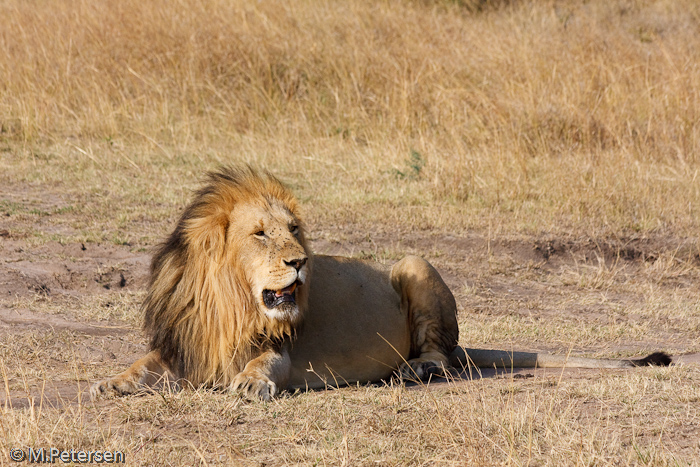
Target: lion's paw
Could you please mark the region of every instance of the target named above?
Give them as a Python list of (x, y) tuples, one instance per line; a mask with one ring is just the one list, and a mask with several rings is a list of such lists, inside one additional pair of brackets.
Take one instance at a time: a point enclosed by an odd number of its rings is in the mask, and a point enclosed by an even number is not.
[(247, 399), (252, 400), (259, 399), (257, 400), (269, 401), (278, 394), (278, 389), (276, 384), (271, 380), (257, 371), (249, 372), (245, 371), (238, 374), (231, 385), (231, 390), (239, 393)]
[(450, 368), (445, 366), (444, 363), (435, 360), (418, 358), (407, 361), (399, 367), (399, 375), (402, 380), (428, 380), (433, 375), (444, 377), (450, 375)]
[(135, 393), (140, 390), (140, 386), (132, 382), (122, 378), (115, 377), (100, 381), (92, 385), (90, 389), (90, 396), (92, 400), (95, 400), (103, 398), (111, 398)]

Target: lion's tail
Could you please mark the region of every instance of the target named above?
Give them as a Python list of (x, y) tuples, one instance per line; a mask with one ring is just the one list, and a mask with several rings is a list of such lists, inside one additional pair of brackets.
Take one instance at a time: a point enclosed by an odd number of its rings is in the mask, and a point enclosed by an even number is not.
[(672, 360), (670, 356), (663, 352), (655, 352), (646, 357), (639, 359), (597, 359), (528, 352), (514, 352), (498, 350), (474, 349), (457, 346), (450, 356), (450, 364), (457, 369), (470, 367), (485, 368), (590, 368), (627, 368), (650, 365), (657, 366), (667, 366), (671, 364)]

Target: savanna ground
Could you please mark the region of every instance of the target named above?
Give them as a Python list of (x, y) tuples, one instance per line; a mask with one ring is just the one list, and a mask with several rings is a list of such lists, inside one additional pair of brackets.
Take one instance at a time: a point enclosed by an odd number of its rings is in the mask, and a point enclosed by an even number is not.
[[(0, 394), (0, 464), (10, 464), (10, 448), (121, 449), (131, 465), (700, 465), (700, 241), (700, 5), (693, 0), (489, 1), (418, 0), (245, 2), (214, 0), (163, 2), (89, 0), (0, 0)], [(302, 200), (314, 251), (393, 261), (410, 252), (435, 264), (457, 297), (462, 345), (626, 358), (662, 348), (676, 356), (677, 366), (626, 371), (541, 371), (484, 372), (484, 378), (405, 387), (392, 384), (286, 395), (270, 403), (247, 403), (235, 395), (201, 390), (91, 402), (85, 392), (92, 381), (122, 370), (145, 350), (146, 339), (138, 329), (151, 249), (171, 228), (204, 171), (227, 163), (247, 163), (274, 171)]]

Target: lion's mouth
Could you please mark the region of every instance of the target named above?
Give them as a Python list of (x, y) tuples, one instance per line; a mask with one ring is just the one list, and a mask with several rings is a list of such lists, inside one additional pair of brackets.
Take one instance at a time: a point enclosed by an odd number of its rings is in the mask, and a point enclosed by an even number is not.
[(289, 286), (276, 291), (267, 289), (263, 290), (263, 302), (267, 308), (272, 309), (286, 302), (296, 303), (295, 292), (298, 282), (297, 280)]

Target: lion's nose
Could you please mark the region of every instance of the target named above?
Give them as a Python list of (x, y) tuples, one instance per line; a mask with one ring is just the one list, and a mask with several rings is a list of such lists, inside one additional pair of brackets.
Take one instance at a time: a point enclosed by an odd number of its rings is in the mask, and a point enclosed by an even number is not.
[(296, 259), (288, 261), (285, 260), (285, 264), (293, 267), (298, 271), (300, 270), (303, 265), (307, 262), (307, 258), (299, 258), (301, 259)]

